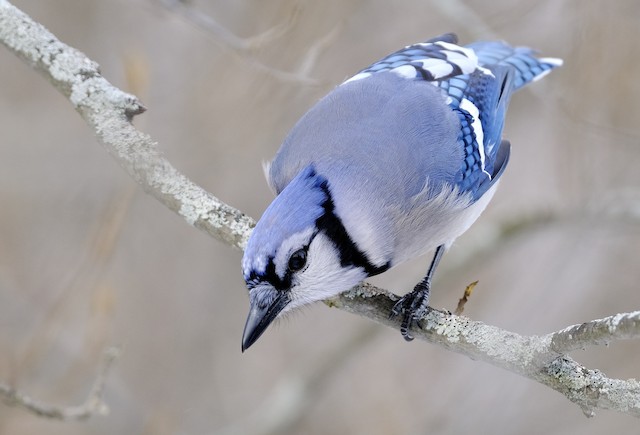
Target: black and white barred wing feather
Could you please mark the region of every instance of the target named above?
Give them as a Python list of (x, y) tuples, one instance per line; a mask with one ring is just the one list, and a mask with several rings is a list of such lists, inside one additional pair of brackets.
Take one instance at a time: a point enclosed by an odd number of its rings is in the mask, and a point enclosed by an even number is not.
[(456, 45), (457, 39), (454, 34), (446, 34), (428, 41), (408, 46), (389, 55), (365, 69), (349, 79), (345, 83), (366, 78), (378, 72), (390, 71), (409, 79), (415, 78), (430, 81), (444, 80), (459, 75), (472, 73), (479, 67), (478, 58), (472, 49)]

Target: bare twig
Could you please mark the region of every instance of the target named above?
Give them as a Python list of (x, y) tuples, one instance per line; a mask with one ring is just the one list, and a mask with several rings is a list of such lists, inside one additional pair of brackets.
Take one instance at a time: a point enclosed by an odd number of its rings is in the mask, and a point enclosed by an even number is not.
[(473, 8), (461, 0), (433, 0), (430, 2), (434, 9), (464, 28), (477, 38), (489, 40), (496, 39), (500, 39), (499, 37), (484, 20), (481, 16), (476, 13)]
[(299, 433), (295, 429), (311, 407), (316, 403), (315, 398), (323, 391), (336, 369), (345, 364), (362, 348), (371, 342), (378, 334), (381, 329), (375, 325), (370, 325), (354, 334), (302, 373), (296, 373), (286, 372), (282, 379), (266, 397), (262, 404), (247, 413), (246, 417), (230, 426), (215, 431), (220, 435), (243, 434), (266, 435), (281, 435), (291, 433)]
[(577, 350), (596, 345), (607, 345), (613, 341), (640, 338), (640, 311), (618, 314), (601, 319), (594, 320), (578, 325), (570, 326), (560, 331), (549, 334), (544, 340), (551, 340), (551, 348), (555, 351), (561, 353), (566, 353)]
[(105, 351), (101, 367), (92, 387), (84, 403), (78, 406), (70, 406), (66, 407), (48, 404), (33, 398), (11, 386), (0, 382), (0, 396), (3, 396), (5, 402), (11, 406), (19, 406), (39, 416), (52, 419), (63, 420), (84, 420), (94, 415), (107, 415), (109, 410), (103, 399), (107, 376), (114, 362), (118, 357), (120, 352), (118, 348), (110, 348)]
[(306, 77), (310, 75), (319, 57), (326, 48), (334, 42), (343, 27), (339, 24), (320, 38), (311, 46), (306, 51), (306, 55), (301, 58), (296, 74), (303, 77)]
[(463, 295), (459, 300), (456, 309), (454, 313), (459, 316), (464, 312), (464, 308), (470, 297), (472, 293), (474, 288), (475, 288), (479, 281), (475, 281), (466, 286)]
[[(97, 135), (103, 146), (143, 188), (191, 224), (233, 247), (243, 249), (255, 222), (237, 210), (225, 204), (186, 178), (163, 158), (150, 138), (132, 127), (131, 118), (145, 109), (136, 98), (115, 88), (100, 75), (96, 64), (77, 51), (60, 42), (48, 31), (4, 0), (0, 0), (0, 40), (11, 50), (48, 78), (67, 97)], [(580, 406), (588, 416), (596, 409), (611, 409), (640, 418), (640, 386), (637, 381), (610, 379), (599, 371), (587, 369), (565, 355), (570, 349), (626, 338), (640, 339), (640, 324), (637, 313), (627, 313), (569, 328), (543, 336), (524, 336), (460, 316), (431, 309), (422, 320), (423, 328), (415, 332), (415, 337), (521, 375), (553, 388)], [(368, 284), (362, 284), (328, 302), (333, 306), (395, 328), (399, 327), (398, 320), (389, 319), (388, 313), (399, 297)]]
[(301, 12), (301, 8), (298, 2), (294, 3), (286, 20), (274, 26), (262, 33), (251, 37), (243, 38), (236, 35), (220, 24), (212, 17), (206, 14), (197, 8), (192, 4), (183, 0), (159, 0), (159, 3), (169, 10), (180, 14), (194, 24), (206, 31), (216, 36), (221, 43), (225, 44), (229, 48), (238, 51), (246, 51), (253, 52), (267, 45), (284, 36), (289, 32), (296, 22)]
[[(289, 82), (295, 82), (306, 85), (314, 86), (320, 84), (307, 75), (311, 68), (300, 68), (298, 73), (288, 72), (266, 65), (255, 57), (255, 53), (261, 48), (286, 35), (296, 23), (301, 11), (300, 3), (296, 2), (292, 8), (286, 20), (272, 27), (261, 34), (246, 38), (239, 37), (228, 29), (219, 23), (211, 16), (206, 14), (190, 3), (180, 0), (159, 0), (160, 4), (172, 12), (178, 13), (188, 21), (212, 35), (217, 43), (241, 57), (255, 69), (282, 81)], [(303, 60), (302, 65), (306, 65), (316, 58), (308, 54)]]
[[(59, 335), (62, 324), (56, 321), (64, 316), (64, 311), (74, 299), (82, 292), (89, 291), (95, 293), (101, 290), (100, 283), (116, 247), (116, 243), (124, 226), (125, 219), (133, 199), (135, 190), (131, 188), (125, 188), (121, 194), (113, 198), (100, 215), (100, 218), (87, 243), (87, 249), (79, 254), (81, 258), (77, 265), (71, 266), (68, 275), (59, 286), (61, 290), (56, 296), (53, 303), (46, 311), (33, 329), (32, 335), (24, 340), (23, 350), (18, 352), (17, 365), (22, 368), (30, 367), (46, 353), (53, 338)], [(85, 354), (95, 354), (106, 347), (106, 338), (104, 334), (104, 326), (99, 328), (101, 316), (92, 316), (90, 324), (81, 331), (86, 334), (86, 341), (90, 348), (86, 350)], [(67, 377), (74, 379), (78, 366), (68, 368)]]

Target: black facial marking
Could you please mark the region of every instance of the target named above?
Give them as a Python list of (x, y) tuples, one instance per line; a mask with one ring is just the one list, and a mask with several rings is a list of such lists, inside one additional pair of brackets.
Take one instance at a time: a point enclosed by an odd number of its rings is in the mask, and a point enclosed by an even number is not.
[[(308, 176), (316, 179), (317, 184), (313, 184), (313, 188), (321, 189), (327, 197), (322, 205), (324, 212), (316, 221), (317, 230), (324, 233), (335, 244), (340, 256), (340, 263), (342, 267), (354, 266), (364, 269), (368, 276), (372, 276), (382, 273), (390, 268), (390, 263), (378, 267), (372, 264), (364, 253), (360, 251), (348, 234), (341, 220), (335, 213), (335, 207), (327, 180), (323, 177), (318, 175), (314, 169), (310, 168)], [(259, 273), (252, 271), (246, 281), (250, 289), (262, 282), (268, 282), (278, 291), (289, 291), (292, 284), (292, 275), (306, 266), (308, 245), (305, 247), (293, 253), (289, 259), (288, 266), (283, 277), (277, 275), (273, 256), (268, 257), (267, 265), (264, 272)], [(298, 258), (303, 255), (304, 259)], [(300, 251), (305, 252), (299, 255)]]
[(249, 277), (246, 281), (250, 289), (251, 288), (261, 282), (268, 282), (277, 290), (281, 291), (290, 289), (291, 285), (291, 274), (288, 270), (284, 277), (280, 279), (275, 270), (274, 256), (269, 256), (267, 266), (263, 273), (258, 273), (254, 271), (251, 272)]
[(325, 193), (327, 198), (323, 205), (325, 211), (321, 217), (316, 221), (316, 225), (319, 230), (325, 233), (336, 246), (340, 255), (340, 262), (343, 267), (351, 266), (363, 268), (368, 276), (373, 276), (381, 273), (389, 269), (390, 265), (389, 263), (379, 267), (372, 264), (363, 252), (359, 250), (348, 234), (341, 220), (335, 213), (335, 207), (327, 181), (325, 179), (320, 186)]

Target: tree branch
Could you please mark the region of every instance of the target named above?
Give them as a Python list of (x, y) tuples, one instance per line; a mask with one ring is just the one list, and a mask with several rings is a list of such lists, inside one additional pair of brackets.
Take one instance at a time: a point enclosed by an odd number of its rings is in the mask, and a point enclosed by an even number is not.
[(549, 334), (545, 339), (551, 341), (550, 346), (553, 350), (559, 353), (566, 353), (595, 345), (607, 345), (612, 341), (640, 338), (640, 310), (635, 312), (618, 314), (601, 319), (597, 319), (583, 324), (570, 326), (560, 331)]
[(147, 110), (137, 98), (116, 88), (100, 75), (99, 66), (79, 51), (61, 42), (46, 29), (5, 0), (0, 0), (0, 39), (4, 45), (44, 76), (67, 98), (82, 117), (95, 132), (100, 143), (136, 181), (146, 191), (182, 217), (190, 224), (206, 232), (231, 246), (242, 249), (255, 222), (239, 211), (225, 204), (182, 175), (163, 157), (156, 144), (149, 136), (137, 130), (131, 123), (133, 116)]
[[(96, 134), (101, 144), (144, 189), (192, 225), (233, 247), (243, 250), (255, 221), (219, 200), (179, 173), (160, 153), (155, 142), (147, 135), (136, 130), (131, 123), (132, 117), (145, 109), (137, 98), (114, 87), (99, 74), (98, 66), (81, 53), (57, 40), (52, 34), (4, 0), (0, 0), (0, 40), (12, 51), (49, 79), (70, 101)], [(585, 414), (592, 415), (595, 409), (610, 409), (640, 417), (640, 386), (638, 381), (610, 379), (599, 371), (587, 369), (565, 355), (569, 351), (588, 345), (601, 344), (612, 340), (640, 338), (640, 312), (627, 313), (570, 327), (544, 336), (524, 336), (460, 316), (431, 309), (424, 318), (422, 330), (414, 331), (415, 337), (521, 375), (553, 388), (581, 407)], [(389, 319), (388, 315), (398, 296), (365, 283), (331, 300), (327, 304), (397, 329), (400, 321)]]
[[(600, 344), (619, 339), (640, 339), (640, 312), (626, 313), (569, 327), (557, 332), (543, 336), (524, 336), (447, 312), (431, 309), (423, 318), (422, 329), (412, 331), (415, 338), (439, 345), (449, 350), (466, 355), (475, 360), (480, 360), (541, 383), (561, 393), (581, 407), (586, 416), (593, 416), (595, 409), (609, 409), (640, 417), (640, 382), (633, 380), (608, 379), (602, 372), (585, 368), (562, 353), (589, 345)], [(369, 284), (365, 283), (329, 301), (329, 305), (365, 317), (392, 328), (399, 328), (398, 321), (389, 319), (390, 310), (399, 297)], [(588, 337), (593, 337), (594, 341), (588, 342)]]

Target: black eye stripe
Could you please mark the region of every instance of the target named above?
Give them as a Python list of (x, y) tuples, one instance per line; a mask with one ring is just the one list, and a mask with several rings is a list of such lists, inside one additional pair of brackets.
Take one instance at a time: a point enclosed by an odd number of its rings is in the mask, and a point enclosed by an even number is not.
[[(275, 259), (272, 255), (268, 259), (267, 267), (263, 273), (258, 273), (252, 272), (247, 280), (248, 283), (253, 283), (254, 287), (259, 282), (264, 281), (269, 282), (277, 290), (289, 290), (292, 284), (292, 275), (306, 266), (307, 253), (308, 249), (308, 245), (303, 248), (296, 251), (290, 257), (288, 266), (282, 279), (276, 272)], [(304, 263), (297, 269), (291, 267), (291, 257), (300, 251), (304, 252)]]
[(291, 285), (291, 274), (287, 271), (284, 276), (285, 277), (280, 278), (276, 272), (274, 257), (269, 257), (267, 266), (265, 272), (260, 276), (259, 280), (269, 282), (277, 290), (288, 290)]
[[(341, 220), (335, 212), (335, 207), (327, 180), (312, 170), (308, 176), (317, 178), (317, 183), (312, 188), (323, 190), (326, 198), (322, 204), (324, 212), (316, 221), (316, 230), (310, 239), (309, 244), (320, 231), (324, 233), (332, 242), (338, 251), (341, 267), (358, 267), (364, 269), (368, 276), (373, 276), (381, 273), (389, 269), (390, 262), (381, 266), (377, 266), (371, 263), (365, 253), (361, 252), (349, 235)], [(293, 274), (303, 269), (306, 265), (308, 258), (298, 264), (298, 260), (294, 260), (296, 264), (291, 264), (292, 257), (301, 250), (297, 250), (290, 254), (283, 278), (277, 275), (274, 256), (268, 256), (266, 269), (261, 272), (252, 271), (246, 279), (248, 285), (253, 288), (260, 282), (269, 282), (276, 290), (285, 291), (291, 288)], [(302, 247), (307, 258), (309, 245)]]

